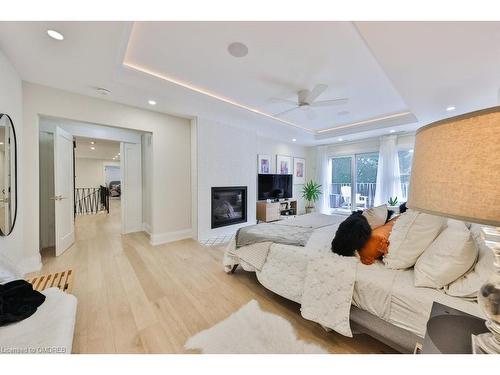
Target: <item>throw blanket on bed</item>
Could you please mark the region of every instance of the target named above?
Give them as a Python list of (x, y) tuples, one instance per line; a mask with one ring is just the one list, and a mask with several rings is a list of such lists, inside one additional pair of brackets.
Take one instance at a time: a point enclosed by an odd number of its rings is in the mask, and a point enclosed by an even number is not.
[(290, 225), (278, 225), (274, 223), (264, 223), (260, 224), (249, 226), (238, 229), (236, 236), (236, 247), (238, 248), (262, 242), (269, 242), (292, 245), (299, 246), (305, 246), (313, 231), (313, 229), (309, 227), (302, 227)]
[(288, 219), (275, 222), (272, 224), (279, 225), (284, 225), (301, 227), (306, 228), (311, 228), (316, 229), (332, 225), (340, 224), (341, 222), (345, 220), (346, 216), (338, 215), (328, 215), (317, 213), (312, 213), (310, 214), (300, 215), (296, 217)]
[(314, 321), (345, 336), (352, 337), (352, 333), (349, 322), (351, 305), (356, 275), (356, 269), (358, 261), (357, 257), (345, 257), (332, 253), (325, 253), (309, 261), (307, 271), (301, 303), (301, 313), (304, 318)]

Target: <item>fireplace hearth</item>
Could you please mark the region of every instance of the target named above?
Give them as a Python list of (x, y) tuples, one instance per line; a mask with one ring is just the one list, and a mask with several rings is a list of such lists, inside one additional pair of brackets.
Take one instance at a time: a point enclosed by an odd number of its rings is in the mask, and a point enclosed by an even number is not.
[(212, 229), (220, 227), (243, 223), (247, 221), (247, 186), (239, 186), (237, 187), (212, 187), (211, 225)]

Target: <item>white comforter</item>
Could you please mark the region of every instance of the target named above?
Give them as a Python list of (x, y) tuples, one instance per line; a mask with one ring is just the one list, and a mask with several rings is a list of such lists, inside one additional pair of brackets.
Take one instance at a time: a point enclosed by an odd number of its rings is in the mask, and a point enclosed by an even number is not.
[[(247, 271), (256, 271), (259, 279), (263, 285), (280, 285), (284, 286), (283, 290), (273, 290), (273, 286), (269, 288), (277, 293), (300, 303), (302, 316), (307, 319), (317, 322), (344, 335), (352, 337), (349, 321), (349, 315), (356, 276), (356, 264), (360, 262), (355, 258), (342, 257), (332, 253), (330, 249), (332, 239), (339, 224), (346, 217), (315, 214), (310, 214), (275, 224), (281, 225), (318, 228), (312, 235), (305, 247), (277, 244), (270, 242), (265, 242), (243, 247), (236, 249), (234, 242), (229, 245), (226, 251), (224, 259), (224, 267), (227, 272), (236, 264), (241, 264)], [(286, 284), (287, 277), (291, 275), (283, 265), (289, 259), (293, 261), (300, 258), (286, 256), (291, 251), (304, 251), (309, 257), (309, 262), (302, 261), (290, 264), (290, 268), (299, 268), (298, 277), (299, 288), (290, 288)], [(292, 296), (287, 296), (287, 290), (301, 291)], [(271, 268), (276, 261), (280, 263), (278, 268)], [(267, 282), (272, 278), (275, 282)]]

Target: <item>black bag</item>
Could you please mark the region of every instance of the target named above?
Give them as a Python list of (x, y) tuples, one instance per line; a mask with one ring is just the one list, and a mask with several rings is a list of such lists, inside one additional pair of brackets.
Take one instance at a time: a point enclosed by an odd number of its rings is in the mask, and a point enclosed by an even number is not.
[(0, 326), (23, 320), (34, 314), (39, 306), (44, 302), (46, 297), (38, 291), (33, 290), (32, 285), (24, 280), (17, 280), (0, 285)]

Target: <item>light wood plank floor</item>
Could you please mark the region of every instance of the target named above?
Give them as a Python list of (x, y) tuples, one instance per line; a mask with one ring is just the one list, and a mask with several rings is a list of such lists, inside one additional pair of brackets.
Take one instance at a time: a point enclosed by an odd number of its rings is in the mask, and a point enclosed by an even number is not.
[(120, 236), (120, 222), (119, 201), (112, 201), (111, 215), (104, 214), (78, 217), (76, 221), (76, 243), (61, 256), (56, 257), (49, 251), (42, 253), (43, 268), (40, 274), (72, 268), (76, 271), (73, 293), (78, 299), (78, 309), (73, 348), (74, 353), (185, 353), (183, 346), (189, 337), (221, 321), (253, 299), (257, 299), (264, 310), (280, 315), (292, 323), (300, 338), (320, 345), (333, 353), (394, 353), (392, 349), (366, 335), (356, 335), (351, 339), (325, 330), (315, 323), (305, 320), (300, 316), (299, 305), (274, 294), (259, 284), (254, 274), (238, 269), (234, 275), (224, 273), (221, 266), (222, 252), (220, 248), (205, 247), (192, 240), (186, 240), (154, 247), (149, 244), (147, 235), (143, 233)]

